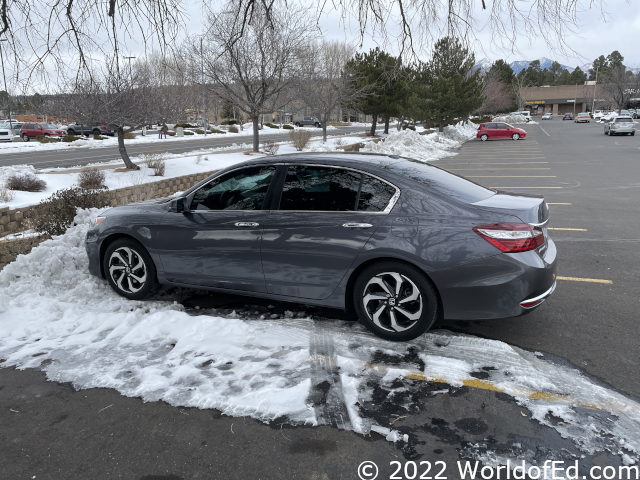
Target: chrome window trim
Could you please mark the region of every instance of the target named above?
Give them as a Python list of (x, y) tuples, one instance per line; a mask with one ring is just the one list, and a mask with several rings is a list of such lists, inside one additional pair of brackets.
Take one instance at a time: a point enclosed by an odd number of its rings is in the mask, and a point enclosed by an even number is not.
[(401, 192), (400, 188), (387, 180), (368, 172), (354, 168), (334, 165), (316, 164), (312, 164), (292, 162), (288, 162), (286, 163), (278, 163), (274, 165), (291, 166), (309, 166), (329, 168), (335, 168), (352, 171), (371, 176), (393, 187), (395, 191), (384, 210), (377, 212), (361, 211), (357, 210), (337, 211), (305, 210), (272, 210), (272, 212), (283, 212), (292, 213), (296, 212), (311, 213), (363, 213), (376, 215), (377, 214), (389, 214), (399, 199)]

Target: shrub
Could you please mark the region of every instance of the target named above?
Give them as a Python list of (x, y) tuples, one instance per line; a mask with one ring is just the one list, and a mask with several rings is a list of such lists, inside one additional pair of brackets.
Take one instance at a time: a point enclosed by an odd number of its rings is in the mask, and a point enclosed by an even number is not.
[(334, 143), (336, 147), (340, 147), (344, 145), (345, 145), (344, 141), (345, 140), (341, 137), (334, 139)]
[(105, 184), (106, 176), (105, 172), (96, 168), (83, 168), (78, 175), (78, 186), (83, 189), (88, 190), (94, 190), (98, 189), (105, 188)]
[(311, 137), (311, 132), (307, 130), (301, 130), (297, 131), (293, 131), (289, 132), (289, 137), (293, 143), (293, 147), (294, 146), (298, 152), (299, 151), (303, 150), (307, 145)]
[(197, 129), (193, 131), (197, 134), (200, 134), (201, 135), (205, 133), (204, 130), (200, 129)]
[(270, 155), (276, 155), (279, 149), (279, 145), (274, 142), (275, 141), (268, 140), (263, 143), (263, 150), (265, 154)]
[(174, 136), (176, 135), (175, 131), (168, 131), (167, 134), (169, 136)]
[(402, 125), (402, 130), (410, 129), (410, 130), (414, 131), (416, 130), (415, 126), (404, 123)]
[(68, 227), (72, 225), (76, 212), (76, 208), (101, 208), (110, 205), (110, 196), (108, 190), (104, 189), (86, 190), (79, 187), (73, 187), (59, 190), (49, 197), (41, 202), (38, 207), (32, 210), (32, 215), (30, 218), (31, 226), (36, 232), (51, 235), (60, 235), (64, 233)]
[(194, 135), (195, 134), (191, 131), (186, 131), (185, 129), (184, 134), (186, 136)]
[(30, 173), (24, 173), (23, 175), (13, 174), (9, 177), (6, 183), (6, 187), (15, 191), (38, 192), (44, 191), (46, 188), (46, 182), (35, 175)]
[(15, 193), (3, 183), (0, 183), (0, 202), (7, 203), (13, 200), (15, 196)]
[(133, 133), (129, 132), (126, 132), (123, 134), (123, 138), (126, 139), (135, 139), (136, 137)]
[(221, 125), (233, 125), (237, 124), (237, 121), (235, 120), (226, 120), (222, 122), (221, 121)]
[(264, 125), (270, 128), (280, 129), (279, 128), (279, 126), (269, 122), (265, 123), (264, 124)]
[(193, 128), (197, 127), (188, 123), (183, 123), (181, 124), (177, 124), (176, 123), (175, 128), (179, 127), (186, 128)]
[(228, 131), (232, 133), (237, 133), (239, 132), (238, 128), (234, 125), (230, 125)]
[(293, 130), (295, 128), (292, 125), (286, 124), (284, 126), (283, 124), (283, 129)]
[(222, 134), (226, 134), (226, 132), (221, 130), (216, 129), (212, 129), (211, 131), (210, 129), (211, 133)]
[(154, 172), (154, 176), (164, 176), (166, 167), (164, 155), (160, 153), (153, 153), (145, 155), (145, 162), (146, 166)]
[(74, 135), (67, 135), (62, 138), (62, 142), (66, 142), (68, 143), (76, 141), (81, 139), (82, 138)]
[(95, 140), (103, 140), (107, 137), (103, 137), (100, 135), (94, 135), (93, 138)]
[(41, 143), (50, 143), (60, 141), (57, 139), (51, 138), (47, 136), (42, 135), (38, 135), (37, 137), (36, 135), (36, 140)]

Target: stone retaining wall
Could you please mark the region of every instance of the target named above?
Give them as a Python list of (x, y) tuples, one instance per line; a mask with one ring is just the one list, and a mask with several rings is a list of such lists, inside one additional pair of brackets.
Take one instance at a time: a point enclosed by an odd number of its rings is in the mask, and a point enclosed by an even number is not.
[[(165, 179), (156, 182), (112, 190), (110, 192), (112, 196), (111, 201), (111, 206), (118, 206), (145, 200), (164, 197), (172, 194), (176, 192), (186, 190), (200, 181), (211, 175), (215, 171), (203, 173), (195, 174)], [(24, 221), (29, 218), (38, 207), (37, 205), (16, 209), (11, 209), (8, 207), (0, 208), (0, 238), (10, 234), (22, 231), (28, 228), (24, 225)]]

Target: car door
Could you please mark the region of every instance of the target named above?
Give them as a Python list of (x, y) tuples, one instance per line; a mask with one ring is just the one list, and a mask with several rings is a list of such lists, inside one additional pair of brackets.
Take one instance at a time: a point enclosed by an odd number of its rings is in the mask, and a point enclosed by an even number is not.
[(482, 132), (487, 134), (489, 139), (497, 138), (496, 137), (497, 133), (496, 124), (494, 123), (486, 123), (484, 127), (485, 131), (484, 132)]
[(504, 138), (509, 136), (509, 132), (507, 124), (501, 123), (497, 123), (496, 126), (496, 135), (495, 133), (496, 138)]
[(260, 256), (260, 246), (264, 221), (267, 216), (267, 210), (263, 208), (266, 196), (277, 167), (261, 165), (241, 168), (212, 179), (189, 196), (186, 201), (188, 211), (177, 213), (169, 212), (163, 217), (158, 234), (159, 253), (166, 278), (171, 282), (255, 292), (265, 292), (265, 285)]
[(263, 233), (261, 250), (267, 293), (310, 299), (323, 299), (331, 295), (375, 230), (385, 218), (393, 198), (397, 198), (400, 192), (396, 187), (381, 179), (358, 171), (335, 167), (291, 164), (281, 167), (283, 174), (280, 198), (268, 215)]

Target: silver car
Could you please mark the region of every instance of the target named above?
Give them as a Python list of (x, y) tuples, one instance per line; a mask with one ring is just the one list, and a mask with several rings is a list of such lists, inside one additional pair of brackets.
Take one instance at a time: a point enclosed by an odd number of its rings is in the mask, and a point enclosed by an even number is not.
[(606, 123), (604, 127), (604, 134), (607, 135), (629, 134), (633, 136), (635, 135), (635, 123), (631, 117), (627, 116), (628, 117), (616, 117)]

